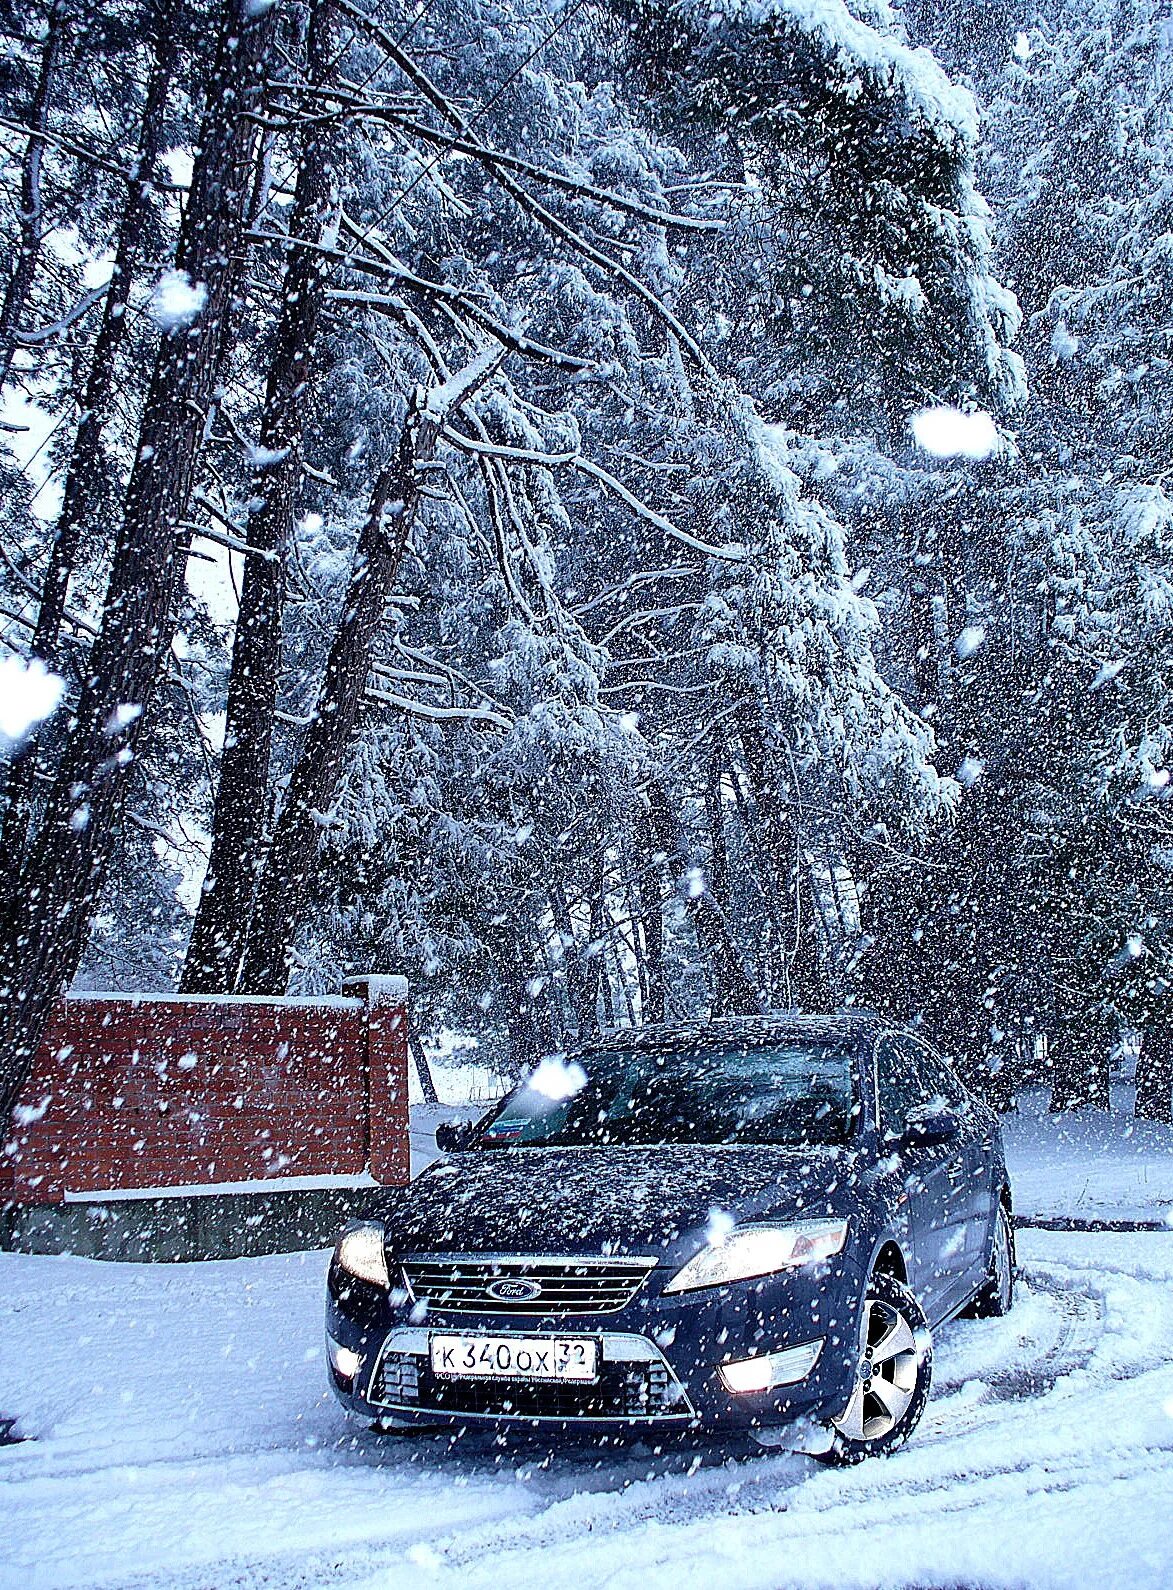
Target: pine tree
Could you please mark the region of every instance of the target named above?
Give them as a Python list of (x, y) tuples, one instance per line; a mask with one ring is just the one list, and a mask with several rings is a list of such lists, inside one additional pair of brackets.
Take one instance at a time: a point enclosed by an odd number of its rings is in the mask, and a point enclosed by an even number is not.
[(221, 347), (227, 337), (236, 266), (252, 185), (256, 131), (251, 115), (259, 97), (260, 69), (273, 21), (268, 7), (258, 12), (250, 0), (230, 0), (225, 13), (193, 180), (173, 274), (166, 279), (159, 308), (168, 328), (154, 368), (114, 557), (101, 630), (88, 663), (88, 676), (48, 799), (42, 830), (3, 906), (0, 922), (0, 983), (5, 991), (0, 1036), (0, 1109), (10, 1106), (32, 1062), (54, 998), (75, 971), (84, 946), (86, 925), (108, 863), (143, 720), (170, 641), (178, 531), (191, 485), (196, 454), (214, 392)]

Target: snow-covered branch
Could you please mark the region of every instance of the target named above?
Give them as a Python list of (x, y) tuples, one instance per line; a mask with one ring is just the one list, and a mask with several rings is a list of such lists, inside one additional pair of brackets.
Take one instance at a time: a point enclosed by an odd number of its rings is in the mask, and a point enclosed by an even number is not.
[[(663, 301), (642, 279), (551, 211), (518, 183), (501, 162), (495, 161), (490, 150), (477, 157), (520, 208), (571, 249), (620, 281), (673, 333), (706, 375), (717, 374), (701, 346)], [(378, 42), (392, 60), (460, 136), (467, 136), (472, 124), (384, 28), (351, 0), (336, 0), (339, 8)]]
[(375, 686), (368, 686), (365, 692), (367, 698), (392, 706), (410, 715), (437, 722), (454, 721), (482, 722), (504, 729), (513, 728), (513, 719), (489, 707), (437, 706), (427, 704)]
[[(589, 362), (542, 343), (506, 326), (466, 295), (443, 284), (428, 282), (406, 271), (394, 272), (389, 267), (386, 274), (393, 275), (406, 286), (425, 295), (446, 300), (452, 305), (458, 306), (462, 314), (506, 348), (523, 356), (541, 359), (571, 371), (579, 371), (590, 368)], [(327, 296), (332, 302), (353, 304), (398, 318), (402, 307), (397, 299), (378, 294), (346, 289), (332, 289)]]
[(679, 542), (706, 556), (733, 562), (743, 561), (747, 555), (744, 547), (736, 544), (718, 545), (706, 542), (681, 529), (651, 508), (619, 480), (595, 462), (578, 452), (550, 454), (535, 450), (476, 440), (445, 425), (443, 434), (446, 440), (463, 451), (508, 462), (526, 464), (552, 469), (570, 468), (597, 481), (618, 498), (638, 517)]
[(16, 340), (22, 345), (33, 346), (47, 342), (59, 336), (84, 317), (89, 310), (104, 297), (108, 285), (104, 283), (84, 294), (73, 307), (52, 323), (32, 330), (20, 330), (16, 332)]
[(580, 199), (588, 200), (665, 228), (701, 232), (719, 233), (726, 229), (726, 221), (694, 217), (662, 210), (561, 172), (540, 166), (519, 156), (501, 151), (471, 139), (451, 135), (408, 117), (391, 113), (404, 130), (426, 141), (443, 146), (444, 150), (473, 157), (490, 168), (499, 166), (560, 190)]

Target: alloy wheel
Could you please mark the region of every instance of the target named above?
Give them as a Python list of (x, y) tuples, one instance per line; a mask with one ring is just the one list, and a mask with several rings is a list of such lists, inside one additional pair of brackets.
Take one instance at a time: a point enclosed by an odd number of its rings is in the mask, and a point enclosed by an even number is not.
[(866, 1300), (862, 1350), (855, 1389), (846, 1410), (833, 1424), (849, 1440), (879, 1441), (894, 1431), (909, 1409), (918, 1388), (921, 1355), (913, 1327), (897, 1305), (884, 1299), (870, 1297)]
[(869, 1458), (891, 1454), (908, 1440), (924, 1412), (931, 1384), (933, 1352), (931, 1332), (922, 1306), (907, 1285), (892, 1275), (881, 1271), (871, 1275), (863, 1302), (855, 1368), (855, 1382), (846, 1409), (830, 1422), (831, 1444), (817, 1455), (821, 1462), (850, 1466)]

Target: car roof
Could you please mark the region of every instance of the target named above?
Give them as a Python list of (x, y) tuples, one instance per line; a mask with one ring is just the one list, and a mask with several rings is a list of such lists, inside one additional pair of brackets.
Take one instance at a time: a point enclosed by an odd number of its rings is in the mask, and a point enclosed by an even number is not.
[(644, 1050), (667, 1051), (686, 1048), (718, 1048), (732, 1044), (755, 1046), (797, 1039), (860, 1039), (871, 1037), (893, 1025), (877, 1013), (866, 1010), (850, 1010), (829, 1014), (808, 1014), (789, 1010), (682, 1023), (659, 1023), (637, 1027), (619, 1028), (597, 1033), (567, 1049), (567, 1055), (617, 1051)]

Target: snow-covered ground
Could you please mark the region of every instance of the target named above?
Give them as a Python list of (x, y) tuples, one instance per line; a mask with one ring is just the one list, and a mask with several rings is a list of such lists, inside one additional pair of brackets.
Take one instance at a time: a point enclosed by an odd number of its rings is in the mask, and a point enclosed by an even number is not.
[[(953, 1323), (938, 1334), (934, 1397), (913, 1443), (895, 1457), (843, 1473), (821, 1469), (812, 1459), (681, 1440), (666, 1449), (540, 1446), (424, 1437), (382, 1439), (346, 1422), (325, 1388), (321, 1337), (325, 1253), (195, 1265), (115, 1265), (75, 1259), (0, 1255), (0, 1412), (17, 1413), (25, 1443), (0, 1449), (0, 1587), (117, 1586), (201, 1590), (509, 1585), (510, 1590), (727, 1586), (1166, 1586), (1173, 1581), (1173, 1232), (1069, 1233), (1021, 1231), (1022, 1290), (1009, 1320)], [(1173, 1132), (1102, 1117), (1056, 1121), (1030, 1100), (1007, 1134), (1020, 1208), (1034, 1214), (1159, 1217), (1173, 1204)], [(420, 1157), (427, 1157), (429, 1121), (437, 1111), (415, 1118)]]
[(25, 1444), (0, 1449), (0, 1583), (8, 1590), (55, 1586), (296, 1587), (494, 1586), (537, 1587), (864, 1585), (1168, 1585), (1173, 1551), (1173, 1234), (1065, 1234), (1023, 1233), (1024, 1287), (1009, 1320), (955, 1323), (939, 1333), (935, 1393), (913, 1444), (893, 1458), (843, 1473), (820, 1469), (811, 1459), (706, 1448), (688, 1439), (666, 1451), (497, 1447), (488, 1438), (451, 1447), (439, 1437), (383, 1440), (346, 1423), (324, 1387), (320, 1323), (325, 1255), (316, 1253), (197, 1265), (139, 1266), (0, 1254), (0, 1400), (19, 1409)]
[(1003, 1127), (1014, 1190), (1016, 1210), (1020, 1218), (1101, 1221), (1154, 1221), (1173, 1225), (1173, 1127), (1132, 1118), (1133, 1088), (1119, 1084), (1113, 1091), (1113, 1111), (1085, 1110), (1054, 1116), (1047, 1112), (1048, 1091), (1031, 1089), (1021, 1096), (1017, 1112), (1004, 1118)]

